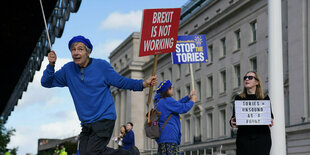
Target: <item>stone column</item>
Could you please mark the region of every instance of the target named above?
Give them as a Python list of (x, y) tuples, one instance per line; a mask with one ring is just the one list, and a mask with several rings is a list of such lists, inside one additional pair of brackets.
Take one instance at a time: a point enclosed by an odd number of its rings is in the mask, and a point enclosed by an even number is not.
[[(134, 125), (133, 132), (134, 130), (135, 136), (135, 143), (138, 148), (140, 151), (144, 150), (144, 146), (145, 134), (144, 130), (145, 112), (146, 114), (145, 109), (144, 111), (146, 105), (145, 100), (146, 100), (143, 92), (131, 92), (133, 91), (127, 93), (131, 93), (131, 102), (128, 104), (131, 104), (131, 121)], [(146, 90), (148, 90), (147, 88)]]
[(121, 90), (120, 93), (120, 100), (121, 98), (120, 105), (120, 116), (119, 114), (120, 120), (120, 124), (122, 125), (126, 123), (125, 121), (126, 121), (125, 115), (126, 117), (126, 113), (125, 108), (126, 110), (126, 104), (127, 104), (125, 99), (126, 97), (125, 98), (126, 93), (125, 95), (125, 90)]
[(120, 112), (119, 111), (119, 107), (120, 95), (119, 91), (115, 90), (114, 92), (113, 90), (113, 98), (115, 103), (115, 107), (117, 116), (117, 118), (115, 122), (114, 130), (112, 135), (111, 140), (108, 145), (110, 147), (116, 148), (118, 147), (116, 143), (115, 144), (112, 138), (118, 136), (120, 131), (120, 125), (119, 120), (120, 122), (119, 116)]

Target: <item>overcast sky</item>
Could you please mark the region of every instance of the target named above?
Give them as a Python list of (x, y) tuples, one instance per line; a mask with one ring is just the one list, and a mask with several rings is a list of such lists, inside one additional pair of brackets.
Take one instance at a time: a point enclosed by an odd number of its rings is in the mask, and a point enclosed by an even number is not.
[[(113, 50), (133, 32), (140, 32), (142, 13), (143, 9), (158, 8), (174, 8), (181, 7), (189, 0), (108, 0), (83, 0), (78, 12), (70, 15), (70, 19), (66, 23), (62, 38), (57, 38), (52, 48), (54, 49), (57, 55), (56, 70), (60, 68), (66, 63), (71, 61), (71, 55), (68, 48), (68, 42), (73, 36), (82, 35), (90, 39), (94, 47), (91, 57), (101, 58), (107, 60), (110, 53)], [(46, 57), (42, 63), (40, 71), (35, 74), (33, 82), (29, 83), (27, 91), (23, 93), (22, 99), (18, 101), (18, 104), (9, 117), (5, 127), (17, 129), (15, 134), (12, 138), (8, 148), (19, 147), (18, 155), (24, 155), (27, 153), (37, 154), (37, 150), (38, 138), (59, 138), (61, 139), (77, 135), (81, 130), (80, 125), (71, 96), (67, 88), (56, 88), (48, 89), (41, 86), (40, 81), (43, 71), (48, 63)]]

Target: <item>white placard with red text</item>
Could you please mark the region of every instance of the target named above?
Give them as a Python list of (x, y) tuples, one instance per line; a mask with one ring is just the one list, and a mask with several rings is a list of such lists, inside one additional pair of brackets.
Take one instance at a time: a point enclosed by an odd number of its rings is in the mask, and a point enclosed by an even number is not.
[(141, 34), (140, 43), (139, 56), (155, 55), (165, 53), (174, 52), (176, 46), (179, 26), (180, 18), (181, 8), (169, 8), (165, 9), (144, 9), (143, 13), (143, 17)]

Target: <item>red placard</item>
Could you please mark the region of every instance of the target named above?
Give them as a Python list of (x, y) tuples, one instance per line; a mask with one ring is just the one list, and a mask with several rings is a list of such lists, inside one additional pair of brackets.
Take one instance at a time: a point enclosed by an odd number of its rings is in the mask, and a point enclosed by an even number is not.
[(156, 55), (158, 54), (174, 52), (176, 46), (179, 26), (180, 18), (181, 8), (169, 8), (165, 9), (144, 9), (143, 14), (142, 30), (141, 32), (140, 45), (139, 56)]

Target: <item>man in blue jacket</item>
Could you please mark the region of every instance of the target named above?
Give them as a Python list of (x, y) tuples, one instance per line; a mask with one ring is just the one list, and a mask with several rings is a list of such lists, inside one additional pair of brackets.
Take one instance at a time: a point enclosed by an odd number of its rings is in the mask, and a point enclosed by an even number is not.
[(128, 122), (127, 121), (126, 128), (127, 132), (122, 142), (123, 142), (123, 149), (127, 150), (131, 150), (129, 149), (133, 146), (135, 146), (135, 136), (133, 130), (132, 132), (133, 124), (134, 123)]
[(115, 154), (122, 154), (118, 153), (113, 149), (107, 147), (113, 131), (116, 118), (116, 112), (113, 97), (110, 91), (110, 87), (113, 86), (123, 89), (127, 89), (135, 91), (141, 91), (147, 87), (154, 86), (157, 81), (157, 76), (152, 76), (145, 80), (136, 80), (124, 77), (118, 74), (107, 61), (101, 59), (91, 58), (89, 57), (92, 51), (93, 47), (89, 39), (82, 36), (76, 36), (69, 41), (68, 46), (72, 56), (73, 61), (66, 64), (59, 70), (55, 72), (54, 68), (57, 57), (55, 52), (51, 51), (48, 55), (49, 63), (46, 68), (41, 79), (41, 85), (46, 88), (57, 87), (68, 87), (74, 102), (75, 107), (82, 126), (82, 131), (80, 135), (80, 148), (79, 150), (81, 155), (85, 155), (90, 154), (90, 155), (105, 154), (108, 152), (115, 152)]

